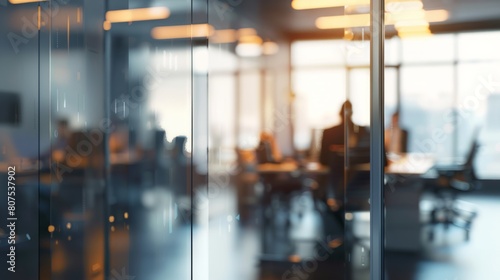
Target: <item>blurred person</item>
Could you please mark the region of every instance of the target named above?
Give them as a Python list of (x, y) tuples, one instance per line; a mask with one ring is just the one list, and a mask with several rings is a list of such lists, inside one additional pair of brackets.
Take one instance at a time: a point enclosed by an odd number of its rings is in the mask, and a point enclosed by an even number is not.
[[(338, 231), (332, 224), (330, 218), (335, 219), (340, 227), (344, 228), (344, 217), (345, 207), (344, 203), (345, 187), (350, 186), (362, 187), (365, 183), (365, 174), (357, 172), (350, 168), (353, 165), (369, 162), (369, 145), (370, 137), (368, 128), (355, 124), (352, 119), (353, 113), (352, 103), (348, 100), (342, 104), (339, 114), (341, 120), (340, 124), (324, 130), (321, 141), (320, 163), (329, 168), (329, 178), (324, 193), (319, 194), (330, 210), (324, 217), (325, 232), (327, 235)], [(346, 154), (349, 150), (348, 164), (346, 167)]]
[(343, 103), (343, 104), (339, 113), (341, 120), (340, 124), (324, 130), (322, 135), (320, 157), (320, 163), (326, 166), (330, 166), (330, 158), (331, 152), (344, 152), (344, 143), (347, 131), (348, 147), (352, 148), (358, 146), (363, 141), (369, 140), (369, 134), (367, 129), (354, 123), (352, 119), (353, 112), (352, 107), (352, 103), (348, 100)]
[(259, 163), (280, 163), (282, 160), (282, 155), (279, 147), (276, 143), (274, 136), (270, 133), (266, 132), (262, 132), (260, 135), (260, 141), (256, 151), (257, 159)]
[(389, 127), (385, 131), (384, 136), (385, 136), (384, 140), (385, 144), (386, 152), (392, 154), (398, 154), (407, 153), (408, 132), (400, 126), (400, 115), (398, 111), (392, 115), (391, 120)]
[(111, 154), (116, 154), (125, 153), (129, 152), (129, 128), (127, 123), (125, 122), (118, 122), (116, 125), (116, 129), (111, 132), (109, 136), (109, 149)]
[(72, 133), (70, 129), (69, 123), (67, 119), (61, 119), (57, 121), (57, 126), (54, 140), (48, 150), (40, 154), (40, 159), (42, 163), (47, 164), (50, 158), (51, 159), (56, 162), (63, 162), (66, 155), (65, 150), (68, 146), (70, 138)]

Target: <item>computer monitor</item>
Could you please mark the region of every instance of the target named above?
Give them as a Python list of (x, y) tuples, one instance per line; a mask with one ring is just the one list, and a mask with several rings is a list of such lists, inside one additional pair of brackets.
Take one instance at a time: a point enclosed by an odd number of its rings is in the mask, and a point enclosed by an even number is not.
[(6, 92), (0, 92), (0, 125), (19, 125), (21, 121), (21, 103), (19, 94)]

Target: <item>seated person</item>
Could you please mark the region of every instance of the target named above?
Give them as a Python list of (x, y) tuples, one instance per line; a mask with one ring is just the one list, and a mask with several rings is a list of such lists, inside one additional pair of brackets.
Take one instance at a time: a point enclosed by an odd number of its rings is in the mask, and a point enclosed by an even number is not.
[(407, 153), (408, 131), (400, 127), (399, 112), (397, 112), (392, 115), (390, 126), (385, 130), (385, 147), (387, 153), (396, 154)]
[(342, 106), (339, 114), (341, 118), (341, 123), (333, 127), (324, 130), (321, 142), (320, 163), (326, 166), (330, 166), (330, 152), (344, 152), (344, 143), (347, 131), (348, 147), (351, 148), (363, 145), (369, 147), (369, 133), (366, 128), (355, 124), (352, 120), (352, 105), (350, 101), (346, 101)]
[[(341, 123), (333, 127), (324, 130), (321, 142), (320, 163), (330, 168), (330, 174), (329, 183), (326, 189), (326, 193), (322, 194), (329, 208), (333, 211), (338, 222), (343, 226), (344, 213), (343, 201), (344, 199), (344, 187), (346, 183), (345, 152), (349, 151), (349, 164), (364, 163), (369, 163), (369, 157), (370, 137), (369, 130), (365, 127), (355, 124), (352, 119), (353, 112), (351, 101), (345, 101), (339, 113), (341, 119)], [(359, 182), (361, 177), (364, 185), (365, 178), (364, 174), (357, 174), (357, 172), (349, 172), (349, 181), (354, 180)], [(348, 147), (345, 147), (346, 139)]]
[(258, 163), (280, 163), (282, 160), (282, 155), (278, 145), (276, 143), (274, 136), (271, 134), (266, 132), (262, 132), (260, 136), (260, 141), (256, 151), (257, 159)]
[(50, 161), (57, 162), (64, 162), (66, 154), (65, 150), (68, 146), (70, 138), (72, 134), (69, 124), (68, 120), (64, 119), (60, 119), (57, 124), (56, 132), (50, 147), (39, 155), (43, 166), (44, 164), (47, 168)]

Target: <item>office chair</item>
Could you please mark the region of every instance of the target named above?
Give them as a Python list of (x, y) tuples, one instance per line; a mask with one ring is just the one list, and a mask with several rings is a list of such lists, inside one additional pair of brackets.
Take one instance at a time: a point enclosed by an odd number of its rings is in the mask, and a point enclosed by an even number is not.
[(474, 171), (473, 162), (479, 146), (475, 139), (464, 164), (459, 165), (441, 166), (435, 167), (437, 172), (438, 176), (431, 188), (433, 193), (437, 199), (436, 203), (431, 211), (430, 223), (433, 227), (429, 233), (429, 240), (433, 241), (435, 236), (434, 229), (434, 225), (441, 224), (447, 229), (452, 225), (461, 228), (465, 230), (465, 238), (468, 242), (470, 238), (470, 232), (473, 221), (477, 215), (477, 212), (472, 205), (467, 207), (461, 204), (457, 197), (462, 194), (471, 192), (479, 188), (479, 184)]

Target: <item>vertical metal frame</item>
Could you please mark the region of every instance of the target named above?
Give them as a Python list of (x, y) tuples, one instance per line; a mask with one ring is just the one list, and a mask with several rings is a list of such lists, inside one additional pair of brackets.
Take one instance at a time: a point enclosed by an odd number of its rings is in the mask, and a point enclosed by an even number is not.
[(384, 135), (384, 41), (385, 37), (384, 20), (384, 11), (385, 9), (384, 0), (372, 0), (370, 8), (371, 10), (371, 34), (370, 49), (371, 55), (370, 62), (371, 112), (371, 118), (370, 123), (371, 127), (370, 152), (371, 150), (370, 179), (370, 228), (371, 232), (370, 237), (370, 280), (380, 280), (384, 279), (384, 245), (385, 241), (384, 222)]

